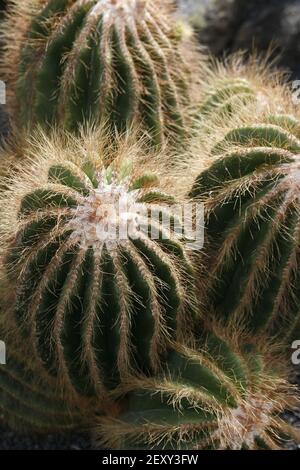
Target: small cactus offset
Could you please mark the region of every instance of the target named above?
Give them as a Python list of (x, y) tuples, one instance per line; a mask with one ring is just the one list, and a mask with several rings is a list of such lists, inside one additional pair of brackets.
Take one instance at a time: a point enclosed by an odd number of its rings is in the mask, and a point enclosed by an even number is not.
[(299, 304), (300, 300), (299, 283), (300, 220), (299, 189), (300, 152), (299, 123), (292, 116), (274, 115), (265, 119), (265, 123), (238, 127), (230, 131), (220, 143), (216, 144), (212, 152), (213, 163), (199, 175), (190, 194), (194, 198), (202, 198), (206, 201), (207, 217), (206, 226), (208, 243), (205, 258), (209, 279), (206, 289), (209, 304), (214, 316), (221, 318), (226, 322), (239, 322), (246, 325), (255, 333), (262, 332), (270, 337), (277, 337), (281, 340), (290, 341), (299, 337), (300, 327)]
[[(39, 137), (39, 149), (34, 151), (36, 160), (17, 175), (9, 190), (2, 195), (1, 209), (3, 213), (1, 230), (6, 241), (3, 248), (6, 267), (10, 281), (15, 287), (15, 295), (7, 303), (12, 304), (16, 320), (24, 335), (32, 342), (34, 353), (50, 373), (58, 376), (65, 388), (89, 395), (105, 393), (106, 387), (113, 386), (134, 367), (146, 371), (159, 369), (161, 358), (172, 339), (183, 336), (191, 322), (187, 320), (193, 308), (186, 308), (193, 300), (193, 282), (191, 262), (185, 252), (183, 234), (171, 228), (180, 222), (171, 212), (170, 206), (175, 200), (158, 188), (165, 186), (157, 173), (147, 173), (145, 164), (138, 160), (131, 162), (128, 158), (134, 159), (135, 148), (123, 146), (112, 164), (105, 165), (104, 149), (111, 148), (103, 142), (103, 150), (97, 148), (102, 137), (97, 133), (91, 137), (71, 138), (62, 144), (57, 137), (50, 139)], [(170, 218), (170, 234), (165, 232), (160, 220)]]
[[(123, 131), (135, 123), (148, 133), (154, 144), (161, 144), (168, 137), (182, 140), (193, 86), (191, 76), (192, 64), (183, 64), (193, 49), (191, 40), (182, 33), (172, 13), (172, 2), (165, 0), (156, 1), (150, 0), (39, 0), (38, 2), (26, 1), (24, 5), (13, 7), (3, 28), (3, 34), (6, 39), (6, 54), (3, 60), (2, 74), (8, 78), (12, 116), (26, 127), (36, 123), (45, 125), (57, 122), (68, 130), (77, 131), (81, 124), (87, 120), (94, 122), (104, 121), (110, 124), (112, 130)], [(184, 53), (180, 52), (185, 41), (189, 42)]]
[(197, 119), (199, 128), (205, 127), (210, 132), (212, 124), (217, 127), (222, 127), (228, 125), (228, 122), (233, 121), (237, 116), (258, 114), (276, 109), (277, 112), (286, 108), (286, 97), (289, 90), (282, 75), (278, 72), (271, 71), (266, 60), (254, 55), (251, 59), (245, 60), (244, 54), (238, 54), (227, 60), (225, 65), (218, 62), (209, 63), (207, 67), (203, 66), (203, 72), (199, 89), (201, 95), (199, 113)]
[(96, 432), (96, 437), (100, 445), (115, 449), (196, 450), (240, 450), (279, 449), (291, 436), (296, 434), (290, 426), (284, 422), (280, 416), (283, 409), (295, 407), (296, 401), (294, 388), (276, 368), (270, 359), (269, 352), (263, 351), (250, 344), (239, 346), (236, 340), (223, 340), (211, 333), (205, 342), (201, 342), (192, 349), (179, 346), (170, 354), (166, 362), (166, 375), (153, 378), (141, 378), (131, 381), (128, 389), (124, 385), (124, 390), (129, 393), (124, 398), (122, 414), (117, 418), (100, 418)]

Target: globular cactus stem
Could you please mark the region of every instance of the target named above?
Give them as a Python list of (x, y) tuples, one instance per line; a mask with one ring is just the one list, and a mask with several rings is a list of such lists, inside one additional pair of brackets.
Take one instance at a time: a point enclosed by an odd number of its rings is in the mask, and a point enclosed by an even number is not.
[[(147, 173), (141, 161), (130, 162), (129, 157), (133, 158), (134, 149), (121, 147), (120, 154), (111, 165), (105, 166), (101, 149), (92, 152), (90, 143), (84, 137), (59, 144), (57, 138), (42, 141), (35, 155), (35, 162), (19, 173), (7, 192), (2, 195), (3, 223), (1, 228), (6, 244), (4, 248), (5, 266), (15, 291), (13, 309), (17, 322), (25, 336), (30, 338), (36, 355), (47, 370), (60, 378), (63, 386), (83, 394), (105, 393), (106, 387), (114, 386), (130, 369), (158, 370), (161, 358), (172, 339), (183, 336), (191, 324), (193, 292), (193, 268), (184, 246), (184, 236), (171, 228), (177, 221), (171, 214), (171, 206), (175, 199), (158, 188), (164, 185), (157, 174)], [(159, 220), (170, 217), (170, 234), (165, 233)], [(96, 149), (103, 138), (97, 134), (90, 138)]]
[(123, 131), (135, 123), (148, 134), (154, 144), (162, 144), (168, 137), (176, 139), (183, 138), (192, 88), (192, 63), (184, 63), (193, 48), (190, 39), (181, 36), (175, 18), (172, 14), (172, 3), (167, 0), (154, 1), (150, 0), (40, 0), (36, 2), (29, 1), (20, 9), (18, 4), (12, 9), (3, 28), (7, 53), (3, 60), (2, 75), (7, 76), (8, 86), (12, 98), (10, 102), (13, 116), (22, 125), (26, 127), (36, 123), (48, 125), (57, 122), (69, 130), (76, 131), (85, 120), (109, 122), (112, 130)]
[[(300, 165), (299, 153), (300, 149), (299, 128), (296, 118), (281, 115), (271, 117), (265, 121), (277, 122), (277, 125), (265, 123), (237, 127), (229, 132), (221, 142), (216, 144), (212, 152), (213, 163), (199, 175), (190, 194), (194, 198), (200, 198), (206, 202), (206, 224), (208, 245), (205, 259), (209, 279), (206, 285), (207, 301), (215, 316), (222, 319), (225, 323), (238, 322), (244, 324), (256, 335), (263, 332), (270, 337), (276, 337), (282, 341), (290, 341), (299, 337), (300, 327), (299, 304), (300, 298), (299, 285), (300, 217), (299, 193), (300, 185), (299, 175)], [(279, 123), (287, 125), (280, 128)]]
[(100, 445), (115, 449), (196, 450), (240, 450), (279, 449), (292, 436), (300, 436), (279, 416), (286, 407), (291, 408), (296, 406), (295, 390), (270, 361), (269, 352), (263, 351), (251, 344), (238, 345), (236, 340), (223, 340), (210, 333), (205, 342), (201, 342), (191, 349), (179, 345), (167, 358), (165, 374), (152, 379), (141, 377), (130, 382), (128, 387), (124, 386), (123, 390), (127, 392), (123, 404), (124, 408), (118, 418), (100, 418), (96, 432), (96, 437)]

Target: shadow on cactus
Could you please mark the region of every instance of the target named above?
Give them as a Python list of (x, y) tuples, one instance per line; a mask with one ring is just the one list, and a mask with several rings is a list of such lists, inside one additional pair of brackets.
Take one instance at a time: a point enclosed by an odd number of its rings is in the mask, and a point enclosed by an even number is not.
[(299, 123), (296, 118), (286, 115), (273, 115), (264, 118), (265, 123), (250, 125), (242, 125), (231, 130), (212, 150), (211, 155), (215, 160), (208, 168), (199, 175), (189, 196), (206, 200), (207, 217), (206, 226), (208, 242), (206, 260), (209, 279), (206, 291), (213, 314), (227, 322), (247, 324), (256, 335), (260, 332), (283, 341), (290, 341), (299, 337), (300, 331), (299, 300), (300, 302), (299, 277), (300, 220), (299, 216), (300, 164)]
[[(36, 355), (51, 374), (58, 374), (63, 386), (83, 394), (104, 393), (106, 387), (113, 386), (134, 367), (143, 370), (159, 370), (161, 358), (173, 338), (183, 338), (191, 324), (193, 298), (193, 271), (184, 246), (184, 236), (174, 229), (179, 222), (170, 209), (176, 200), (159, 188), (168, 189), (167, 177), (159, 173), (161, 155), (153, 156), (151, 168), (144, 162), (137, 145), (133, 146), (123, 140), (113, 154), (100, 131), (77, 138), (69, 136), (62, 140), (56, 135), (51, 140), (40, 134), (28, 152), (34, 158), (12, 178), (9, 190), (1, 195), (2, 221), (1, 225), (5, 267), (15, 292), (8, 302), (13, 304), (14, 315), (25, 337), (30, 339)], [(167, 234), (159, 221), (170, 219), (170, 230)], [(114, 156), (113, 164), (104, 163)]]
[(94, 407), (88, 411), (87, 407), (81, 401), (81, 407), (74, 406), (64, 401), (61, 391), (58, 390), (55, 381), (48, 381), (42, 377), (40, 371), (29, 356), (24, 356), (20, 349), (17, 353), (15, 347), (16, 337), (4, 335), (1, 327), (1, 338), (5, 338), (7, 346), (7, 363), (4, 365), (0, 365), (0, 423), (8, 424), (11, 428), (21, 432), (26, 432), (30, 431), (40, 433), (58, 432), (69, 431), (73, 429), (81, 429), (87, 426), (91, 417), (97, 408), (96, 402)]
[(197, 55), (190, 62), (188, 57), (193, 49), (192, 41), (182, 32), (173, 15), (172, 2), (168, 0), (155, 1), (151, 0), (39, 0), (38, 2), (26, 1), (21, 7), (18, 2), (12, 6), (6, 22), (2, 28), (6, 44), (6, 53), (2, 62), (2, 74), (8, 82), (9, 102), (14, 118), (26, 127), (35, 123), (46, 125), (58, 122), (68, 130), (77, 131), (83, 122), (90, 119), (94, 122), (108, 121), (113, 129), (122, 132), (133, 123), (143, 124), (143, 128), (148, 134), (154, 144), (161, 144), (168, 138), (182, 140), (193, 88), (192, 70), (199, 59)]
[(118, 418), (100, 418), (95, 432), (99, 445), (115, 449), (196, 450), (250, 450), (279, 449), (291, 438), (299, 437), (296, 431), (279, 416), (285, 408), (294, 408), (297, 403), (295, 388), (287, 382), (286, 364), (283, 365), (285, 372), (280, 371), (279, 363), (275, 358), (274, 351), (258, 347), (244, 341), (243, 335), (235, 331), (241, 343), (236, 339), (223, 339), (211, 333), (191, 349), (183, 346), (177, 346), (167, 359), (165, 374), (152, 378), (138, 378), (130, 382), (127, 388), (125, 383), (122, 390), (127, 393), (123, 403), (123, 411)]

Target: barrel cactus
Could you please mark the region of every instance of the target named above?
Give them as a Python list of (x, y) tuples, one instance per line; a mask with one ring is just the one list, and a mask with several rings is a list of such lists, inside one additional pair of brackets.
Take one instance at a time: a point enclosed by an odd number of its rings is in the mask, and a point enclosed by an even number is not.
[(122, 132), (135, 122), (148, 134), (155, 145), (163, 143), (167, 137), (183, 138), (185, 123), (192, 87), (191, 72), (199, 58), (190, 63), (187, 58), (193, 49), (192, 40), (183, 33), (172, 13), (172, 2), (165, 0), (156, 1), (150, 0), (40, 0), (36, 2), (27, 0), (24, 5), (14, 4), (2, 29), (6, 42), (6, 53), (3, 59), (2, 74), (8, 82), (9, 102), (13, 116), (24, 127), (37, 123), (48, 125), (57, 122), (75, 133), (85, 120), (109, 122), (112, 129)]
[[(92, 151), (91, 140), (97, 147), (101, 137), (97, 134), (88, 142), (83, 138), (70, 138), (59, 144), (57, 138), (45, 139), (34, 152), (35, 160), (21, 169), (1, 197), (2, 223), (4, 262), (11, 285), (15, 287), (14, 299), (7, 302), (12, 305), (16, 321), (26, 338), (30, 338), (37, 357), (50, 374), (58, 375), (64, 388), (88, 395), (105, 393), (106, 387), (113, 387), (130, 369), (158, 370), (162, 356), (173, 337), (183, 337), (192, 323), (186, 319), (193, 315), (193, 275), (191, 261), (186, 253), (180, 220), (171, 210), (174, 199), (160, 189), (163, 182), (156, 173), (147, 173), (138, 156), (132, 163), (134, 148), (122, 146), (119, 155), (110, 166), (103, 163), (107, 158), (101, 150)], [(169, 219), (169, 232), (161, 221)], [(13, 315), (8, 307), (8, 316)]]
[(207, 298), (214, 315), (226, 322), (239, 322), (247, 325), (255, 334), (262, 333), (288, 341), (299, 338), (300, 327), (299, 304), (300, 300), (299, 281), (299, 251), (300, 245), (299, 192), (300, 146), (299, 133), (300, 127), (296, 118), (285, 115), (273, 115), (265, 118), (263, 123), (252, 125), (242, 125), (230, 131), (223, 140), (215, 145), (211, 152), (212, 164), (198, 176), (189, 196), (196, 198), (202, 198), (206, 201), (207, 215), (206, 223), (208, 244), (205, 257), (209, 279), (206, 285)]
[(153, 379), (140, 377), (124, 388), (127, 393), (123, 403), (123, 412), (116, 418), (100, 418), (96, 431), (96, 436), (100, 445), (116, 449), (196, 450), (239, 450), (278, 449), (295, 433), (291, 427), (283, 421), (280, 415), (283, 409), (294, 407), (296, 403), (294, 387), (289, 384), (282, 373), (270, 361), (270, 353), (248, 343), (239, 347), (236, 340), (224, 340), (210, 333), (205, 343), (198, 344), (192, 349), (179, 346), (171, 352), (166, 362), (166, 373)]

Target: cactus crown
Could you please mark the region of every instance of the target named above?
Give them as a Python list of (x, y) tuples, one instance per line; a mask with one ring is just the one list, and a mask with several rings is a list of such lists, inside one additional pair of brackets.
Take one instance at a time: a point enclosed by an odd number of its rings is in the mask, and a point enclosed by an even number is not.
[(243, 346), (237, 346), (236, 341), (220, 339), (211, 333), (204, 343), (197, 344), (193, 349), (179, 346), (170, 354), (166, 363), (167, 371), (165, 375), (154, 379), (146, 379), (140, 378), (130, 384), (128, 397), (124, 402), (124, 409), (118, 419), (101, 418), (99, 422), (98, 435), (100, 444), (119, 449), (142, 448), (193, 450), (216, 449), (278, 449), (293, 431), (280, 417), (281, 411), (286, 407), (295, 406), (294, 388), (286, 381), (278, 378), (278, 374), (268, 358), (268, 354), (247, 343)]
[(211, 151), (215, 161), (199, 175), (190, 194), (191, 197), (201, 197), (206, 200), (207, 214), (207, 233), (210, 240), (209, 255), (206, 259), (210, 278), (208, 292), (208, 302), (212, 304), (214, 314), (226, 321), (241, 322), (248, 325), (256, 333), (264, 331), (268, 335), (289, 340), (298, 336), (300, 326), (298, 308), (300, 298), (298, 289), (299, 279), (299, 187), (300, 152), (299, 124), (296, 118), (283, 115), (271, 115), (264, 123), (252, 125), (242, 125), (230, 131)]
[[(293, 137), (299, 138), (299, 125), (296, 110), (290, 97), (290, 88), (285, 82), (283, 73), (271, 71), (265, 60), (255, 56), (246, 61), (243, 54), (237, 54), (226, 61), (225, 65), (216, 61), (202, 64), (202, 73), (200, 73), (200, 95), (195, 118), (195, 127), (186, 152), (177, 159), (173, 175), (175, 182), (179, 175), (183, 175), (181, 188), (176, 188), (177, 191), (181, 189), (181, 194), (199, 197), (199, 191), (195, 187), (195, 192), (191, 190), (198, 180), (201, 173), (206, 174), (205, 170), (213, 164), (213, 159), (217, 158), (233, 148), (235, 144), (240, 145), (239, 136), (235, 137), (235, 132), (240, 128), (247, 128), (249, 140), (254, 144), (254, 139), (256, 134), (257, 146), (263, 146), (266, 139), (266, 145), (272, 144), (270, 139), (273, 126), (279, 126), (286, 134), (287, 141), (292, 145)], [(263, 126), (268, 135), (264, 136), (263, 131), (259, 136), (259, 130)], [(251, 128), (254, 132), (253, 139), (251, 137)], [(297, 141), (293, 140), (297, 149)], [(283, 143), (279, 142), (279, 146), (283, 147)]]
[[(7, 53), (3, 60), (4, 72), (10, 85), (12, 113), (25, 126), (35, 123), (47, 124), (58, 122), (70, 131), (78, 131), (79, 126), (86, 120), (108, 122), (113, 130), (123, 131), (134, 123), (138, 123), (149, 136), (154, 144), (161, 144), (167, 137), (182, 138), (186, 111), (192, 86), (187, 85), (187, 77), (193, 68), (184, 65), (180, 50), (181, 44), (175, 19), (171, 15), (170, 1), (136, 0), (83, 0), (39, 0), (35, 6), (30, 2), (19, 11), (19, 6), (12, 10), (4, 29)], [(20, 28), (16, 38), (10, 33)], [(11, 61), (17, 59), (18, 67)]]
[[(193, 291), (191, 262), (185, 252), (182, 235), (172, 229), (177, 219), (172, 216), (169, 205), (175, 200), (160, 190), (159, 176), (140, 170), (141, 162), (128, 163), (128, 159), (136, 150), (123, 147), (118, 158), (108, 167), (101, 160), (101, 149), (94, 154), (88, 139), (70, 139), (67, 144), (59, 146), (56, 139), (41, 143), (34, 163), (19, 173), (11, 187), (2, 197), (4, 215), (2, 229), (6, 242), (6, 267), (17, 288), (13, 302), (15, 316), (24, 333), (32, 339), (36, 354), (49, 372), (58, 375), (65, 386), (85, 394), (93, 394), (95, 390), (104, 392), (106, 386), (112, 386), (133, 367), (156, 370), (159, 366), (161, 358), (171, 339), (183, 335), (186, 328), (188, 291)], [(170, 218), (171, 233), (166, 234), (159, 221), (163, 218)], [(90, 137), (97, 148), (101, 136)]]

